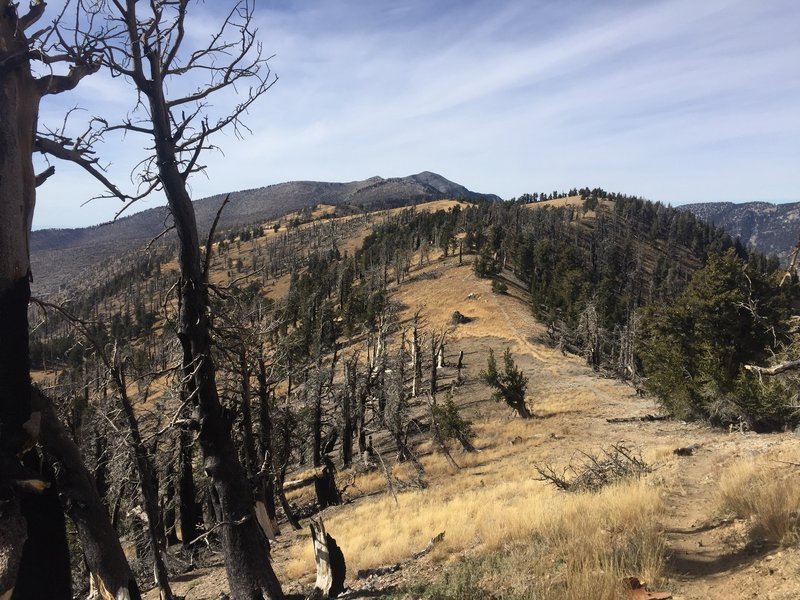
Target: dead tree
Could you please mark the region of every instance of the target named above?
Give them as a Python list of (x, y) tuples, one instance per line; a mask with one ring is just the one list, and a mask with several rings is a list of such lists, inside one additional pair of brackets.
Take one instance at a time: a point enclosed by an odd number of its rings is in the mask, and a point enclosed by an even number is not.
[(101, 363), (107, 370), (118, 397), (127, 425), (130, 449), (133, 455), (142, 503), (146, 517), (147, 533), (153, 556), (155, 582), (159, 589), (161, 600), (172, 600), (173, 596), (170, 586), (166, 562), (167, 545), (163, 520), (163, 515), (159, 502), (158, 477), (153, 457), (145, 444), (129, 392), (126, 369), (126, 359), (115, 342), (113, 352), (109, 354), (100, 339), (92, 332), (91, 324), (77, 318), (62, 307), (37, 301), (44, 308), (52, 308), (56, 310), (75, 326), (94, 349)]
[(34, 407), (41, 415), (41, 440), (55, 464), (56, 480), (65, 510), (75, 524), (81, 544), (91, 580), (103, 599), (126, 597), (136, 600), (141, 598), (137, 585), (106, 509), (99, 495), (93, 478), (83, 463), (79, 449), (60, 422), (49, 399), (34, 387), (33, 392)]
[(353, 430), (354, 430), (352, 407), (357, 398), (358, 380), (358, 363), (359, 355), (357, 351), (344, 364), (344, 373), (345, 383), (341, 401), (341, 416), (342, 426), (341, 453), (342, 463), (345, 468), (352, 464)]
[(416, 397), (419, 395), (422, 381), (422, 369), (421, 344), (419, 331), (420, 323), (420, 318), (421, 308), (415, 312), (413, 319), (411, 343), (411, 355), (413, 376), (412, 385), (412, 397)]
[[(144, 170), (137, 176), (146, 190), (159, 187), (165, 194), (179, 242), (180, 292), (181, 300), (178, 335), (184, 351), (184, 369), (191, 386), (205, 471), (212, 481), (212, 494), (219, 519), (222, 547), (232, 598), (283, 598), (282, 590), (269, 562), (267, 541), (254, 517), (254, 498), (232, 440), (231, 423), (221, 404), (216, 381), (216, 365), (212, 352), (209, 272), (214, 225), (212, 226), (203, 255), (187, 179), (204, 168), (200, 161), (203, 151), (211, 148), (210, 137), (228, 127), (241, 132), (241, 117), (275, 81), (263, 56), (254, 30), (252, 8), (248, 2), (236, 3), (208, 44), (194, 49), (185, 47), (191, 38), (185, 35), (189, 0), (154, 0), (146, 5), (132, 0), (116, 0), (103, 6), (104, 25), (87, 32), (102, 52), (102, 64), (112, 75), (128, 82), (132, 86), (133, 111), (124, 121), (110, 124), (98, 120), (100, 136), (116, 131), (148, 137), (154, 151), (140, 163)], [(236, 88), (241, 100), (229, 113), (212, 121), (204, 109), (216, 94)], [(199, 88), (194, 74), (205, 77)], [(137, 196), (127, 195), (130, 202)]]
[(322, 518), (310, 520), (310, 527), (317, 573), (314, 591), (308, 598), (312, 600), (321, 600), (336, 597), (344, 591), (344, 584), (346, 573), (346, 565), (343, 553), (333, 537), (326, 532)]
[[(69, 577), (55, 576), (69, 571), (69, 565), (65, 558), (66, 539), (57, 527), (28, 530), (28, 522), (53, 520), (54, 524), (63, 518), (57, 502), (44, 502), (30, 495), (43, 488), (40, 478), (28, 472), (18, 457), (38, 438), (40, 417), (31, 407), (27, 312), (30, 290), (29, 242), (37, 187), (54, 173), (52, 167), (36, 175), (31, 154), (39, 148), (35, 145), (40, 103), (43, 97), (71, 90), (84, 77), (98, 69), (94, 46), (79, 36), (72, 37), (73, 43), (53, 52), (52, 40), (57, 38), (58, 25), (32, 29), (44, 14), (45, 2), (33, 1), (27, 14), (18, 15), (16, 2), (0, 0), (0, 182), (0, 364), (0, 499), (0, 597), (6, 597), (15, 589), (19, 596), (58, 597), (71, 595)], [(139, 596), (135, 590), (121, 587), (110, 591)], [(36, 62), (43, 65), (44, 74), (37, 77), (34, 72)], [(107, 581), (127, 581), (124, 573)], [(54, 142), (53, 146), (62, 151), (65, 145)], [(31, 454), (26, 461), (37, 460)]]
[(434, 404), (436, 401), (436, 395), (438, 391), (438, 369), (443, 366), (443, 357), (444, 345), (446, 337), (446, 330), (436, 331), (432, 330), (430, 334), (431, 365), (430, 368), (430, 393)]

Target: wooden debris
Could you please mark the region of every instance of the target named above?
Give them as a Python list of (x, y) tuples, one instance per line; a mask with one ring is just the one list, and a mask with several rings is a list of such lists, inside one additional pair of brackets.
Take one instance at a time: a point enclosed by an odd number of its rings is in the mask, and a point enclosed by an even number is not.
[(413, 554), (412, 557), (415, 559), (421, 558), (427, 554), (433, 549), (435, 545), (441, 542), (444, 538), (445, 533), (444, 531), (431, 538), (427, 546), (423, 549)]
[(344, 584), (346, 572), (346, 566), (343, 554), (335, 539), (325, 531), (324, 524), (321, 518), (317, 519), (311, 518), (310, 526), (317, 572), (315, 587), (312, 593), (308, 596), (306, 600), (319, 600), (335, 598), (344, 591)]
[(551, 464), (533, 465), (541, 477), (537, 480), (549, 482), (559, 489), (570, 492), (596, 491), (608, 485), (625, 479), (638, 478), (652, 470), (640, 455), (635, 454), (622, 444), (617, 444), (597, 455), (581, 453), (582, 459), (578, 461), (573, 461), (559, 472)]
[(653, 591), (649, 589), (636, 577), (630, 577), (625, 580), (629, 588), (626, 592), (626, 598), (629, 600), (669, 600), (673, 598), (672, 594), (668, 592)]
[(357, 572), (356, 579), (366, 579), (372, 577), (378, 577), (396, 572), (401, 569), (401, 565), (398, 563), (370, 569), (362, 569)]
[(640, 422), (650, 422), (667, 420), (672, 417), (669, 415), (657, 415), (647, 414), (642, 416), (620, 417), (605, 419), (609, 423), (617, 423)]
[(695, 450), (699, 449), (702, 445), (695, 443), (685, 447), (681, 447), (673, 450), (673, 454), (680, 456), (692, 456)]

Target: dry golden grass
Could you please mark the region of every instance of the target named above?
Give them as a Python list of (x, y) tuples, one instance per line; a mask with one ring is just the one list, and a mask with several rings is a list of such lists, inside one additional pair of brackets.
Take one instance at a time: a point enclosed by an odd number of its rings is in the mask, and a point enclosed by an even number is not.
[[(524, 597), (535, 592), (537, 598), (616, 598), (623, 576), (635, 576), (652, 581), (659, 576), (663, 559), (663, 542), (656, 520), (661, 509), (660, 490), (643, 480), (610, 487), (597, 494), (564, 494), (534, 479), (526, 455), (540, 443), (535, 421), (515, 420), (508, 422), (496, 418), (475, 424), (479, 454), (455, 455), (462, 468), (455, 473), (440, 454), (427, 454), (422, 459), (429, 487), (423, 490), (415, 488), (397, 491), (397, 505), (390, 494), (376, 495), (328, 513), (325, 527), (339, 542), (347, 559), (349, 572), (400, 562), (425, 547), (431, 537), (445, 530), (445, 538), (430, 557), (434, 561), (464, 554), (497, 560), (476, 585), (486, 590), (517, 589)], [(303, 540), (291, 548), (283, 576), (294, 579), (314, 571), (312, 546)], [(385, 475), (379, 471), (356, 477), (357, 490), (366, 494), (386, 489)], [(406, 465), (393, 467), (393, 476), (410, 481), (412, 470)]]
[(795, 544), (800, 538), (800, 476), (796, 468), (796, 455), (794, 461), (787, 461), (771, 456), (763, 456), (758, 458), (741, 460), (733, 464), (722, 473), (718, 485), (718, 497), (719, 507), (722, 512), (748, 521), (750, 538), (754, 541), (763, 541), (783, 545)]
[(574, 206), (581, 207), (583, 204), (583, 199), (579, 196), (570, 196), (563, 198), (559, 198), (552, 200), (548, 200), (540, 202), (530, 203), (526, 205), (526, 208), (535, 209), (545, 207), (553, 207)]

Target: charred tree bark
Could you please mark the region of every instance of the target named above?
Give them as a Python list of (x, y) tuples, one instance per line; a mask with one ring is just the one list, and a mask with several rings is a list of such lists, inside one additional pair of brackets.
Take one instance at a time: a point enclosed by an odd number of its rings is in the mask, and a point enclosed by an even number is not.
[(140, 600), (141, 595), (107, 511), (97, 491), (95, 482), (83, 462), (78, 448), (60, 423), (47, 398), (34, 389), (33, 394), (34, 405), (41, 414), (41, 442), (47, 453), (55, 462), (56, 483), (64, 509), (75, 524), (91, 577), (99, 591), (105, 594), (104, 599), (129, 598), (133, 600)]
[[(55, 486), (52, 485), (39, 494), (31, 494), (21, 503), (22, 513), (27, 522), (28, 539), (24, 545), (16, 587), (11, 600), (22, 600), (40, 598), (46, 598), (70, 600), (71, 595), (64, 593), (72, 588), (69, 550), (66, 537), (66, 525), (63, 511)], [(42, 480), (52, 482), (54, 475), (52, 466), (41, 460), (37, 453), (32, 450), (25, 454), (24, 465), (33, 472), (39, 473)]]
[(336, 483), (335, 472), (335, 466), (328, 456), (323, 456), (323, 467), (320, 473), (315, 476), (314, 481), (315, 489), (318, 505), (322, 509), (332, 506), (341, 504), (341, 496)]
[(183, 547), (189, 550), (191, 540), (196, 539), (199, 534), (199, 526), (202, 520), (202, 511), (197, 501), (193, 469), (193, 434), (188, 424), (181, 424), (179, 438), (179, 480), (178, 485), (180, 530)]
[(247, 362), (245, 349), (242, 347), (239, 353), (239, 366), (241, 381), (242, 407), (242, 422), (244, 445), (245, 469), (248, 479), (252, 480), (255, 478), (256, 466), (256, 457), (255, 440), (253, 432), (253, 424), (251, 403), (250, 382), (250, 370)]
[(114, 377), (116, 381), (123, 411), (127, 421), (139, 483), (139, 489), (147, 521), (147, 528), (149, 541), (153, 555), (153, 561), (155, 582), (159, 589), (161, 600), (172, 600), (173, 596), (170, 585), (166, 562), (166, 541), (163, 517), (159, 503), (158, 479), (153, 460), (144, 443), (133, 407), (127, 392), (127, 385), (124, 362), (118, 362), (115, 366)]
[(285, 495), (284, 486), (285, 479), (291, 452), (291, 434), (294, 423), (290, 408), (290, 403), (292, 388), (292, 377), (290, 372), (288, 379), (288, 383), (285, 403), (284, 406), (282, 428), (281, 432), (280, 461), (280, 466), (276, 483), (276, 494), (286, 517), (293, 529), (297, 530), (301, 529), (299, 522), (292, 509)]
[(357, 380), (358, 357), (356, 353), (350, 361), (345, 362), (345, 389), (342, 396), (341, 407), (342, 430), (341, 451), (342, 464), (346, 468), (352, 464), (353, 435), (353, 424), (352, 405), (357, 393)]
[(258, 395), (259, 399), (259, 439), (261, 447), (261, 454), (263, 458), (262, 465), (259, 475), (267, 516), (271, 522), (275, 534), (280, 534), (277, 524), (277, 514), (275, 502), (275, 454), (273, 444), (273, 422), (271, 416), (268, 385), (267, 381), (266, 366), (263, 358), (259, 358), (258, 364), (259, 368), (257, 376), (259, 385)]
[[(45, 567), (53, 573), (69, 571), (68, 557), (42, 554), (42, 548), (61, 548), (65, 543), (63, 527), (37, 527), (35, 521), (57, 520), (51, 496), (35, 499), (29, 491), (41, 491), (42, 481), (37, 474), (27, 472), (19, 458), (38, 436), (39, 416), (31, 408), (29, 350), (27, 309), (30, 293), (29, 241), (34, 210), (36, 185), (53, 173), (51, 169), (37, 179), (32, 162), (41, 97), (72, 89), (91, 70), (86, 66), (72, 70), (68, 76), (47, 76), (37, 79), (32, 76), (30, 59), (46, 59), (43, 53), (34, 54), (25, 31), (42, 17), (45, 6), (43, 2), (31, 3), (30, 12), (20, 17), (17, 13), (17, 4), (7, 0), (0, 0), (0, 532), (0, 598), (10, 597), (15, 586), (22, 595), (42, 584), (39, 568)], [(70, 579), (52, 577), (52, 584), (48, 591), (50, 597), (71, 597)], [(23, 491), (30, 486), (25, 481), (33, 483), (34, 490)]]
[(0, 571), (0, 599), (16, 586), (22, 550), (27, 537), (25, 511), (20, 509), (21, 496), (15, 482), (22, 477), (22, 465), (18, 457), (32, 436), (25, 429), (25, 425), (31, 418), (30, 377), (27, 309), (30, 296), (30, 272), (28, 244), (35, 200), (35, 177), (31, 159), (40, 96), (37, 91), (28, 60), (11, 60), (15, 54), (28, 55), (28, 44), (23, 33), (18, 34), (18, 21), (14, 5), (7, 0), (0, 0), (0, 123), (0, 316), (0, 442)]
[[(163, 87), (162, 58), (157, 45), (143, 47), (149, 71), (149, 79), (141, 71), (135, 78), (138, 89), (146, 95), (150, 109), (159, 178), (164, 189), (179, 239), (179, 264), (182, 277), (180, 331), (187, 343), (191, 359), (189, 364), (195, 388), (195, 402), (199, 420), (199, 442), (204, 455), (204, 469), (211, 479), (221, 515), (221, 541), (231, 594), (234, 599), (248, 600), (260, 598), (278, 599), (284, 596), (270, 563), (268, 544), (255, 518), (253, 495), (233, 443), (230, 420), (225, 415), (217, 390), (216, 367), (211, 351), (210, 320), (207, 274), (201, 254), (195, 213), (178, 160), (173, 142), (172, 120)], [(135, 22), (134, 1), (129, 0), (127, 12), (132, 46), (140, 47)]]

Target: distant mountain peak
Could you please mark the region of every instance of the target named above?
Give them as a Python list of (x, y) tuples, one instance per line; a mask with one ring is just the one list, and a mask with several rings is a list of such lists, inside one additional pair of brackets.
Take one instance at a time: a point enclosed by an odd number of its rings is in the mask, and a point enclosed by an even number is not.
[[(476, 193), (433, 172), (426, 171), (405, 177), (385, 178), (375, 175), (365, 180), (344, 183), (311, 181), (294, 181), (230, 193), (230, 203), (223, 212), (219, 224), (220, 229), (249, 225), (266, 221), (319, 204), (339, 206), (351, 205), (370, 210), (395, 207), (444, 198), (471, 200), (500, 200), (496, 195)], [(78, 276), (85, 270), (121, 252), (135, 250), (163, 231), (164, 225), (170, 219), (166, 207), (158, 207), (133, 214), (113, 222), (82, 228), (66, 230), (42, 230), (33, 232), (31, 243), (33, 270), (36, 277), (36, 294), (48, 293)], [(209, 228), (225, 193), (194, 201), (198, 227), (201, 233)]]

